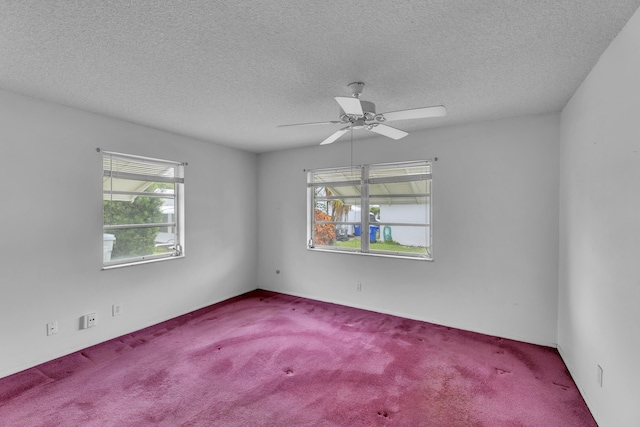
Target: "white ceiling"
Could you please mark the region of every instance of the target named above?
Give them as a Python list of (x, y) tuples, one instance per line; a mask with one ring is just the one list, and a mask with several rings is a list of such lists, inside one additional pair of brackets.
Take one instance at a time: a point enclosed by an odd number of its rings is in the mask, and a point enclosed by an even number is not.
[[(453, 124), (522, 115), (560, 111), (615, 36), (640, 5), (640, 0), (488, 0), (300, 1), (292, 0), (228, 1), (195, 0), (191, 1), (0, 0), (0, 88), (224, 145), (259, 152), (316, 144), (338, 129), (340, 125), (276, 128), (278, 124), (338, 120), (338, 107), (332, 97), (349, 95), (348, 82), (365, 81), (363, 99), (375, 102), (378, 112), (445, 104), (450, 114), (445, 118), (401, 121), (389, 124), (408, 131)], [(378, 135), (362, 130), (354, 134), (356, 138)]]

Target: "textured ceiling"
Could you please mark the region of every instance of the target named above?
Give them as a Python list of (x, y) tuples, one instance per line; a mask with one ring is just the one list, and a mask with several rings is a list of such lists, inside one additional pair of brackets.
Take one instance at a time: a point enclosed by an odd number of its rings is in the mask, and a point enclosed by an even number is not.
[[(640, 5), (640, 0), (515, 0), (299, 1), (293, 0), (233, 1), (105, 1), (63, 0), (20, 1), (0, 0), (0, 88), (224, 145), (259, 152), (316, 144), (338, 129), (340, 125), (276, 128), (278, 124), (338, 120), (338, 107), (332, 97), (350, 95), (346, 84), (358, 80), (366, 83), (362, 99), (375, 102), (378, 112), (445, 104), (450, 114), (445, 118), (401, 121), (390, 124), (407, 131), (452, 124), (522, 115), (560, 111), (615, 36)], [(353, 134), (357, 138), (378, 135), (362, 130)]]

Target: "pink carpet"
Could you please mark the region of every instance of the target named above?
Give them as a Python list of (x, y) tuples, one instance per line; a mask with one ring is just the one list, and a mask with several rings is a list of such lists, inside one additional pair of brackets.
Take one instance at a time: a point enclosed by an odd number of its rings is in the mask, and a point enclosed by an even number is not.
[(262, 291), (256, 291), (0, 379), (0, 425), (5, 426), (363, 426), (537, 426), (583, 427), (596, 425), (556, 350), (552, 349), (341, 306)]

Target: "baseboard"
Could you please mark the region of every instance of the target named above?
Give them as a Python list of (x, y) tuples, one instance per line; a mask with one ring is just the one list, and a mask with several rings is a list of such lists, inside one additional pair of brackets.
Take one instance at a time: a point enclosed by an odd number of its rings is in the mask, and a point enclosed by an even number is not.
[(309, 295), (292, 292), (288, 292), (260, 287), (258, 289), (304, 298), (360, 309), (404, 318), (414, 320), (425, 322), (475, 333), (503, 338), (521, 342), (553, 348), (557, 348), (557, 343), (544, 341), (531, 340), (524, 337), (505, 334), (498, 334), (488, 331), (473, 329), (454, 324), (444, 324), (434, 319), (413, 316), (391, 310), (383, 310), (349, 302), (338, 300), (330, 300), (319, 297), (313, 295)]
[(599, 425), (595, 409), (581, 385), (576, 379), (575, 371), (573, 366), (569, 362), (565, 352), (560, 344), (557, 344), (557, 349), (563, 362), (565, 366), (569, 372), (579, 392), (586, 404), (589, 410), (596, 421)]
[(176, 314), (172, 314), (171, 317), (164, 319), (155, 319), (141, 327), (137, 327), (133, 330), (113, 336), (104, 340), (87, 345), (83, 345), (66, 350), (64, 350), (59, 354), (53, 357), (45, 357), (39, 360), (35, 363), (30, 363), (19, 367), (15, 369), (11, 369), (7, 371), (0, 372), (0, 379), (32, 368), (42, 364), (74, 353), (85, 349), (117, 338), (121, 336), (136, 332), (144, 329), (198, 310), (239, 296), (259, 289), (255, 286), (253, 289), (243, 290), (233, 294), (223, 297), (217, 299), (213, 302), (208, 302), (188, 309), (184, 312)]

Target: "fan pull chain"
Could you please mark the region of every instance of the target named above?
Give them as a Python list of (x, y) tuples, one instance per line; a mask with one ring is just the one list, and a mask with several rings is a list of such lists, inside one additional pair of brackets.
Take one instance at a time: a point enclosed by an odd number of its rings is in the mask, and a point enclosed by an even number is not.
[(353, 168), (353, 124), (351, 124), (350, 133), (350, 166), (352, 170)]

